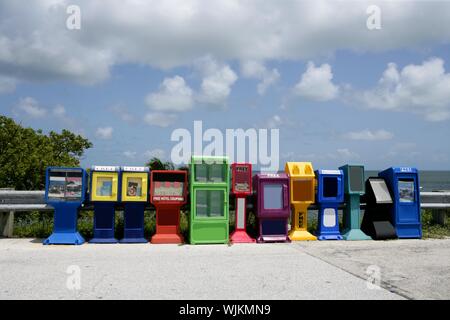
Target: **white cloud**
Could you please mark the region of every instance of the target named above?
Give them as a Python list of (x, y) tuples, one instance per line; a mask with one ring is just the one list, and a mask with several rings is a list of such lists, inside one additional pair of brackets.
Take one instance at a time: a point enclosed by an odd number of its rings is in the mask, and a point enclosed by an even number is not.
[[(261, 3), (261, 1), (219, 0), (206, 2), (195, 0), (174, 0), (156, 4), (152, 1), (120, 0), (110, 0), (106, 6), (101, 0), (77, 0), (82, 12), (81, 30), (70, 31), (65, 28), (67, 0), (29, 1), (26, 6), (15, 0), (2, 0), (0, 6), (0, 70), (7, 76), (20, 80), (43, 81), (63, 79), (88, 84), (104, 80), (109, 77), (111, 67), (119, 64), (132, 63), (147, 65), (158, 68), (169, 68), (189, 65), (196, 59), (208, 53), (221, 61), (236, 60), (297, 60), (330, 55), (339, 50), (350, 50), (358, 52), (377, 52), (411, 47), (422, 48), (435, 43), (448, 43), (450, 39), (450, 3), (443, 1), (436, 2), (416, 1), (381, 2), (377, 1), (273, 1)], [(366, 8), (373, 3), (379, 5), (382, 13), (382, 31), (369, 31), (366, 26)]]
[(145, 153), (144, 151), (144, 156), (149, 159), (155, 157), (160, 159), (164, 159), (166, 155), (165, 151), (157, 148), (158, 149), (148, 150)]
[(283, 121), (279, 115), (275, 115), (273, 116), (267, 120), (266, 125), (265, 127), (269, 129), (278, 128), (283, 124)]
[(96, 136), (101, 139), (107, 140), (112, 138), (113, 130), (113, 128), (111, 127), (99, 127), (96, 132)]
[(193, 92), (191, 88), (186, 84), (184, 78), (177, 75), (172, 78), (165, 78), (158, 91), (150, 94), (147, 96), (146, 101), (147, 105), (153, 110), (158, 111), (173, 111), (177, 112), (184, 111), (191, 109), (193, 104)]
[(111, 107), (110, 106), (110, 110), (122, 120), (122, 121), (130, 123), (134, 122), (135, 118), (134, 115), (129, 112), (125, 106), (119, 104)]
[(264, 65), (263, 63), (253, 60), (246, 60), (241, 65), (241, 72), (243, 76), (249, 78), (254, 78), (262, 81), (257, 84), (257, 90), (260, 95), (264, 95), (267, 89), (278, 81), (280, 77), (279, 71), (275, 68), (269, 71)]
[(419, 65), (409, 64), (399, 71), (397, 65), (393, 63), (389, 63), (387, 67), (375, 88), (363, 92), (355, 93), (355, 100), (362, 103), (367, 107), (376, 109), (398, 111), (405, 111), (423, 115), (427, 121), (441, 121), (450, 119), (450, 73), (446, 73), (444, 67), (444, 61), (439, 58), (432, 58)]
[(214, 105), (224, 106), (227, 99), (231, 92), (231, 87), (238, 78), (235, 72), (227, 65), (220, 64), (210, 56), (205, 56), (196, 62), (197, 67), (203, 75), (200, 91), (197, 97), (199, 102)]
[(5, 77), (0, 75), (0, 94), (10, 93), (14, 91), (16, 86), (16, 79), (15, 79), (11, 77)]
[(172, 124), (176, 121), (177, 117), (175, 114), (170, 114), (158, 112), (151, 112), (146, 114), (144, 120), (147, 124), (162, 127), (166, 127)]
[(347, 148), (339, 148), (341, 149), (337, 149), (336, 152), (337, 157), (343, 159), (355, 159), (359, 158), (359, 155), (356, 153), (352, 151), (351, 151)]
[(37, 101), (34, 98), (30, 97), (25, 97), (27, 98), (22, 98), (20, 99), (18, 104), (13, 108), (13, 112), (17, 115), (25, 114), (25, 115), (30, 117), (33, 118), (41, 118), (47, 115), (47, 109), (43, 107), (41, 107)]
[(372, 141), (389, 140), (393, 138), (394, 136), (392, 133), (383, 129), (378, 130), (374, 131), (370, 131), (369, 129), (365, 129), (363, 130), (344, 133), (343, 136), (346, 139), (355, 140)]
[(136, 157), (137, 153), (138, 152), (132, 151), (125, 151), (124, 150), (123, 155), (126, 157), (130, 159), (134, 159)]
[(66, 115), (66, 111), (64, 106), (62, 105), (57, 105), (57, 106), (53, 108), (53, 115), (57, 117), (64, 118)]
[(307, 70), (302, 74), (301, 79), (294, 87), (294, 92), (296, 95), (304, 97), (304, 98), (316, 101), (328, 101), (333, 99), (337, 97), (339, 92), (339, 88), (332, 83), (333, 74), (332, 73), (331, 66), (328, 64), (323, 64), (319, 67), (315, 67), (314, 63), (310, 61), (307, 66)]

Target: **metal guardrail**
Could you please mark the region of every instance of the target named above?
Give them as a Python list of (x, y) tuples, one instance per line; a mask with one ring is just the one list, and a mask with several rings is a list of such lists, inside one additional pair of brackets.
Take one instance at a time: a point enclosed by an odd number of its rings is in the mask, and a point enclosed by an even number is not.
[[(14, 213), (18, 212), (37, 211), (49, 211), (54, 210), (52, 206), (46, 204), (44, 200), (44, 191), (26, 191), (0, 190), (0, 236), (12, 236), (14, 219)], [(450, 191), (441, 191), (437, 192), (420, 192), (421, 209), (433, 209), (433, 215), (434, 219), (437, 223), (444, 224), (446, 219), (447, 209), (450, 209)], [(92, 204), (87, 203), (82, 206), (82, 210), (93, 210)], [(146, 210), (154, 210), (154, 206), (149, 203)], [(308, 210), (317, 210), (317, 206), (311, 205)], [(248, 209), (253, 209), (252, 201), (249, 201)], [(365, 209), (365, 204), (361, 203), (361, 209)], [(345, 204), (342, 204), (339, 209), (344, 209)], [(120, 210), (120, 206), (117, 208)]]
[[(24, 191), (0, 190), (0, 212), (6, 212), (13, 211), (17, 212), (26, 211), (40, 211), (53, 210), (52, 206), (46, 204), (44, 198), (44, 191)], [(426, 209), (445, 209), (450, 208), (450, 191), (438, 192), (420, 192), (421, 204), (421, 208)], [(88, 203), (82, 206), (82, 210), (92, 210), (92, 205)], [(147, 209), (153, 210), (155, 207), (149, 204)], [(317, 210), (316, 206), (313, 205), (308, 209), (313, 210)], [(339, 209), (344, 209), (345, 204), (342, 204)], [(361, 208), (364, 209), (365, 204), (361, 204)]]

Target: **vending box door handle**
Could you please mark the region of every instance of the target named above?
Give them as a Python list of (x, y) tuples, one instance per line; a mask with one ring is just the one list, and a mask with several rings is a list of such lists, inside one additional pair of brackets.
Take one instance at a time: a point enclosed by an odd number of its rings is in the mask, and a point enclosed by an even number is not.
[(337, 178), (338, 182), (338, 197), (341, 197), (342, 193), (343, 189), (342, 191), (342, 178), (340, 177)]
[(224, 198), (223, 196), (224, 200), (224, 201), (225, 206), (228, 202), (228, 198), (226, 196), (226, 192), (224, 192)]
[[(117, 178), (113, 178), (112, 181), (113, 181), (113, 185), (116, 185), (117, 181)], [(116, 196), (117, 194), (118, 193), (113, 191), (111, 194), (113, 195), (111, 196)], [(114, 186), (113, 189), (114, 191)]]
[(289, 204), (288, 203), (288, 189), (287, 185), (284, 184), (283, 187), (283, 208), (287, 208)]

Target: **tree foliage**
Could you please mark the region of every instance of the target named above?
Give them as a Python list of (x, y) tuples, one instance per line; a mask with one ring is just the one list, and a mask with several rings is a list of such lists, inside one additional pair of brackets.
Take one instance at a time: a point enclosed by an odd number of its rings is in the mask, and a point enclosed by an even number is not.
[(45, 182), (45, 170), (47, 166), (79, 166), (81, 157), (84, 155), (85, 150), (92, 147), (92, 143), (81, 136), (64, 129), (59, 133), (52, 131), (47, 135), (40, 130), (35, 130), (31, 128), (25, 128), (18, 124), (12, 119), (4, 116), (0, 116), (0, 187), (14, 188), (17, 190), (28, 190), (43, 189)]
[(174, 170), (175, 168), (174, 164), (172, 162), (168, 161), (164, 162), (159, 159), (160, 158), (154, 157), (153, 156), (146, 164), (146, 166), (150, 168), (150, 170)]

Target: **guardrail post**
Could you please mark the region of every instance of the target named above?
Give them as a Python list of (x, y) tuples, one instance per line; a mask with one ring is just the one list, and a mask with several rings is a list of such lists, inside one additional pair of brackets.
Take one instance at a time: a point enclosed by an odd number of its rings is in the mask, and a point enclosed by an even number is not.
[(447, 214), (447, 210), (443, 209), (434, 209), (433, 208), (432, 213), (433, 222), (438, 224), (441, 225), (445, 225), (446, 223)]
[(14, 222), (14, 211), (11, 211), (7, 212), (0, 212), (0, 235), (4, 237), (11, 237), (13, 236)]

